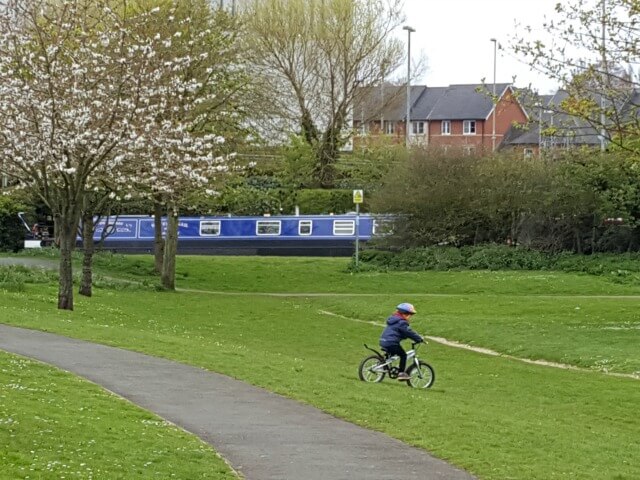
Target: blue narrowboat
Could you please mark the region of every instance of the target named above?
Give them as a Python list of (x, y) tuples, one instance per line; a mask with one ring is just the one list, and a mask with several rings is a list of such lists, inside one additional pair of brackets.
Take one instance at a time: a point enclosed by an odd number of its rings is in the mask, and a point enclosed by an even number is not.
[[(219, 216), (179, 217), (178, 254), (258, 255), (349, 256), (354, 253), (356, 238), (363, 243), (378, 234), (383, 234), (385, 220), (369, 215), (346, 214), (342, 215), (258, 216)], [(99, 241), (103, 249), (124, 253), (147, 253), (153, 251), (154, 235), (154, 219), (150, 216), (119, 216), (100, 220), (96, 226), (94, 240)], [(167, 220), (163, 219), (163, 230)]]

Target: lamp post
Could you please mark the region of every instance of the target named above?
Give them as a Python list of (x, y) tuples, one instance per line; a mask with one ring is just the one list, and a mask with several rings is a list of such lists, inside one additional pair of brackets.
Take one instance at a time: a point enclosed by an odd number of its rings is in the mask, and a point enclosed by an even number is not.
[(543, 104), (540, 102), (536, 102), (535, 107), (538, 107), (539, 111), (538, 116), (539, 114), (538, 123), (538, 156), (541, 157), (542, 155), (542, 122), (543, 108)]
[[(601, 20), (602, 24), (602, 29), (601, 33), (602, 37), (602, 68), (605, 75), (608, 75), (608, 70), (606, 52), (606, 0), (601, 0), (602, 12)], [(606, 120), (605, 117), (605, 106), (604, 85), (605, 81), (603, 77), (600, 94), (601, 95), (600, 104), (601, 109), (600, 114), (601, 129), (600, 136), (600, 148), (601, 152), (604, 152), (606, 148), (605, 138), (606, 134), (605, 125)]]
[(415, 29), (409, 26), (405, 25), (402, 29), (407, 31), (408, 38), (407, 65), (407, 82), (406, 105), (406, 112), (405, 135), (405, 145), (408, 149), (409, 144), (410, 126), (411, 128), (410, 119), (410, 78), (411, 68), (410, 64), (411, 58), (410, 59), (411, 45), (411, 33), (416, 31)]
[(497, 111), (496, 88), (496, 63), (497, 45), (497, 41), (494, 37), (489, 40), (493, 43), (494, 48), (493, 63), (493, 94), (494, 108), (492, 122), (492, 152), (494, 152), (496, 148), (496, 117)]

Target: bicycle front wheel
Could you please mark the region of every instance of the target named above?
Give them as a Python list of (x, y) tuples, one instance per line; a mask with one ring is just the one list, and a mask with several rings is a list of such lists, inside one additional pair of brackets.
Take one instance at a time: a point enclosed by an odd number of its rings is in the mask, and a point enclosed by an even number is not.
[(430, 365), (420, 360), (419, 365), (412, 365), (407, 372), (410, 378), (407, 382), (408, 387), (420, 388), (424, 389), (429, 388), (435, 383), (435, 371)]
[(385, 370), (383, 366), (383, 362), (381, 362), (380, 358), (374, 355), (365, 358), (361, 363), (359, 367), (359, 376), (360, 380), (367, 382), (371, 382), (376, 383), (381, 382), (385, 375)]

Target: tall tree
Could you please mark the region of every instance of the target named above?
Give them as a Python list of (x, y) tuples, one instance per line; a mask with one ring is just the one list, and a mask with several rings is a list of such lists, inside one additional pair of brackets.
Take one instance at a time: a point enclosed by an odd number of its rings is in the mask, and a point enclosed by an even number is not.
[[(234, 144), (245, 134), (242, 124), (244, 116), (241, 100), (250, 86), (247, 77), (238, 67), (237, 23), (225, 11), (215, 11), (207, 0), (139, 0), (131, 5), (136, 12), (142, 13), (157, 10), (154, 21), (144, 25), (146, 34), (171, 39), (153, 60), (161, 66), (169, 59), (176, 59), (177, 78), (185, 88), (176, 88), (176, 75), (172, 74), (163, 78), (166, 95), (162, 96), (163, 112), (152, 125), (141, 125), (148, 133), (149, 143), (137, 153), (141, 161), (137, 174), (141, 180), (139, 194), (150, 196), (154, 200), (155, 236), (155, 264), (164, 288), (175, 288), (175, 259), (177, 248), (178, 213), (186, 198), (195, 191), (212, 192), (214, 180), (227, 170), (225, 164), (229, 161)], [(179, 136), (172, 138), (171, 132), (190, 132), (191, 142), (182, 142)], [(209, 152), (205, 159), (198, 152)], [(224, 132), (229, 138), (220, 136), (217, 132)], [(157, 130), (162, 131), (161, 135), (151, 133)], [(165, 214), (167, 219), (164, 226), (162, 218)]]
[[(71, 254), (74, 248), (86, 191), (98, 183), (101, 176), (107, 175), (118, 178), (132, 191), (137, 190), (141, 179), (131, 175), (131, 164), (140, 158), (139, 153), (151, 151), (155, 145), (194, 144), (206, 148), (206, 141), (192, 140), (193, 134), (181, 124), (163, 121), (168, 97), (197, 88), (193, 82), (185, 81), (180, 73), (199, 60), (189, 56), (166, 57), (164, 62), (155, 61), (170, 47), (171, 39), (158, 34), (152, 36), (144, 34), (144, 25), (152, 20), (157, 10), (129, 14), (126, 0), (13, 0), (0, 5), (0, 169), (39, 196), (54, 214), (61, 251), (58, 308), (73, 309), (73, 295)], [(197, 150), (198, 161), (213, 163), (210, 151)], [(180, 107), (191, 111), (199, 104), (186, 101)], [(149, 163), (147, 170), (162, 167)]]
[(264, 114), (290, 125), (297, 125), (301, 136), (315, 151), (314, 177), (318, 185), (325, 187), (332, 187), (335, 177), (335, 163), (347, 138), (345, 131), (349, 126), (351, 109), (361, 86), (379, 82), (384, 75), (383, 68), (398, 65), (403, 55), (401, 42), (391, 36), (391, 32), (403, 21), (401, 0), (249, 0), (243, 12), (247, 30), (246, 35), (249, 66), (261, 84), (264, 98)]
[[(567, 93), (561, 104), (550, 107), (578, 118), (597, 131), (607, 143), (612, 142), (623, 147), (629, 146), (628, 138), (637, 138), (640, 133), (639, 101), (634, 91), (639, 86), (636, 72), (640, 61), (640, 2), (636, 0), (570, 0), (566, 2), (558, 2), (555, 8), (555, 15), (546, 20), (543, 26), (549, 40), (527, 38), (520, 35), (515, 38), (511, 48), (536, 70), (557, 81)], [(524, 32), (531, 32), (531, 28), (526, 28)]]

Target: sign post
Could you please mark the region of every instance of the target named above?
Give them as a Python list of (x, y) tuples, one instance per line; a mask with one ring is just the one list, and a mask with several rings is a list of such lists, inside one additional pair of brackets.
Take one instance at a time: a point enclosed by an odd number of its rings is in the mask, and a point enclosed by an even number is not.
[(359, 267), (359, 207), (362, 202), (363, 204), (363, 190), (353, 190), (353, 201), (355, 205), (356, 209), (355, 234), (355, 263), (356, 271)]

